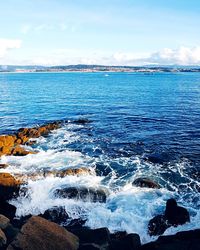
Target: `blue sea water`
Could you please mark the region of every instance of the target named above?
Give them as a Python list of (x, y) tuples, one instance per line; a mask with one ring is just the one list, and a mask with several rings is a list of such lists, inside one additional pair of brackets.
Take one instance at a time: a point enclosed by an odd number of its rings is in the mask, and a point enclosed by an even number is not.
[[(35, 155), (29, 155), (25, 157), (1, 157), (0, 162), (9, 164), (8, 172), (17, 173), (24, 173), (52, 169), (59, 169), (84, 166), (94, 169), (96, 173), (92, 176), (64, 177), (66, 178), (49, 177), (28, 183), (31, 191), (28, 197), (21, 197), (17, 201), (13, 201), (18, 208), (17, 212), (19, 216), (31, 213), (38, 214), (53, 206), (64, 205), (68, 213), (74, 218), (87, 218), (86, 225), (94, 228), (103, 226), (107, 226), (111, 231), (122, 230), (139, 233), (144, 243), (151, 239), (147, 234), (147, 224), (149, 219), (156, 214), (164, 211), (165, 203), (169, 197), (174, 197), (183, 205), (188, 208), (192, 217), (190, 224), (176, 228), (170, 229), (166, 233), (171, 233), (181, 230), (199, 227), (200, 183), (199, 165), (200, 161), (200, 73), (108, 73), (100, 72), (98, 73), (0, 73), (0, 134), (14, 132), (21, 127), (39, 125), (50, 121), (61, 120), (69, 120), (67, 124), (60, 129), (54, 132), (47, 138), (40, 138), (35, 148), (39, 153)], [(51, 191), (57, 187), (64, 185), (64, 183), (70, 186), (84, 186), (107, 189), (109, 200), (104, 204), (76, 201), (52, 197)], [(149, 177), (161, 185), (163, 189), (155, 190), (135, 187), (131, 183), (138, 177)], [(90, 120), (89, 124), (78, 124), (73, 122), (79, 118)]]

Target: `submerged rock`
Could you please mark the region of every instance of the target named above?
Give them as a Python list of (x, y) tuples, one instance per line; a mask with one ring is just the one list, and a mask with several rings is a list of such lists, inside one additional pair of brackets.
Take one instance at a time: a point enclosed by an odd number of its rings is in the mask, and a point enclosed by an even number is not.
[(148, 178), (140, 177), (142, 178), (138, 178), (133, 181), (133, 185), (138, 186), (136, 187), (141, 187), (152, 188), (157, 189), (161, 188), (159, 184)]
[(57, 197), (62, 198), (74, 199), (78, 199), (82, 200), (86, 202), (88, 201), (92, 202), (96, 202), (105, 203), (106, 201), (106, 194), (104, 190), (101, 190), (84, 187), (62, 187), (64, 188), (57, 189), (54, 191), (54, 195)]
[(160, 235), (164, 233), (166, 229), (172, 226), (176, 226), (185, 224), (185, 223), (190, 221), (190, 217), (188, 212), (185, 208), (178, 206), (176, 200), (174, 199), (169, 199), (168, 201), (167, 199), (165, 214), (163, 215), (158, 215), (149, 221), (148, 227), (148, 231), (150, 235)]
[(24, 224), (16, 238), (8, 247), (7, 250), (19, 249), (22, 250), (34, 250), (38, 249), (43, 250), (51, 249), (60, 250), (68, 249), (66, 250), (77, 250), (79, 246), (79, 241), (77, 237), (62, 227), (52, 222), (50, 222), (45, 219), (38, 216), (33, 216)]

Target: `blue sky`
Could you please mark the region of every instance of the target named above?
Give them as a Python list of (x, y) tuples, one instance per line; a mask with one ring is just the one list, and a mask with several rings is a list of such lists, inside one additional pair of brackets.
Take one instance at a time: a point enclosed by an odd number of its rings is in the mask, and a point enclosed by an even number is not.
[(90, 64), (134, 65), (153, 64), (190, 64), (200, 65), (200, 34), (199, 30), (200, 24), (200, 0), (194, 0), (125, 0), (121, 1), (117, 0), (72, 0), (7, 0), (0, 3), (0, 64), (40, 64), (49, 65), (85, 63)]

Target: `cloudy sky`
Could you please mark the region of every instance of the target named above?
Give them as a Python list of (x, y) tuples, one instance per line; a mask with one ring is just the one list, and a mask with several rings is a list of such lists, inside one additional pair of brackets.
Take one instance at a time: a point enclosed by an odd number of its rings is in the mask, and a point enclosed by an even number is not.
[(42, 65), (91, 64), (124, 65), (165, 64), (196, 65), (200, 65), (200, 0), (194, 0), (95, 0), (5, 0), (0, 2), (0, 64), (38, 64)]

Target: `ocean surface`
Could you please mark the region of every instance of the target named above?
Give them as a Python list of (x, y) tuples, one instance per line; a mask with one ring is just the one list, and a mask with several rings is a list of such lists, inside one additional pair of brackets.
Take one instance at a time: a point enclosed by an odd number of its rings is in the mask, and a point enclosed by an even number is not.
[[(189, 210), (191, 217), (191, 222), (176, 228), (169, 228), (164, 234), (170, 234), (183, 230), (187, 230), (200, 227), (200, 136), (200, 73), (101, 73), (0, 73), (0, 134), (11, 133), (22, 127), (30, 127), (57, 120), (69, 121), (59, 129), (54, 131), (46, 138), (41, 137), (37, 140), (37, 144), (32, 147), (40, 153), (33, 155), (28, 155), (23, 157), (5, 156), (0, 159), (0, 163), (9, 163), (8, 171), (12, 173), (36, 173), (47, 170), (60, 170), (75, 167), (86, 167), (92, 170), (94, 174), (79, 176), (67, 176), (63, 178), (49, 176), (35, 181), (28, 181), (28, 195), (22, 195), (16, 200), (11, 201), (17, 208), (17, 216), (42, 213), (47, 209), (56, 206), (64, 206), (69, 215), (74, 219), (81, 218), (86, 220), (85, 224), (91, 228), (108, 227), (111, 231), (124, 230), (140, 234), (143, 243), (155, 239), (147, 235), (147, 224), (152, 217), (160, 213), (164, 212), (166, 200), (172, 197), (176, 198), (179, 204), (184, 206)], [(86, 187), (106, 190), (107, 196), (107, 202), (103, 203), (55, 197), (52, 191), (63, 186), (74, 187)], [(137, 177), (148, 177), (161, 185), (162, 189), (136, 188), (132, 183)], [(74, 121), (81, 118), (90, 120), (85, 124), (79, 124)]]

